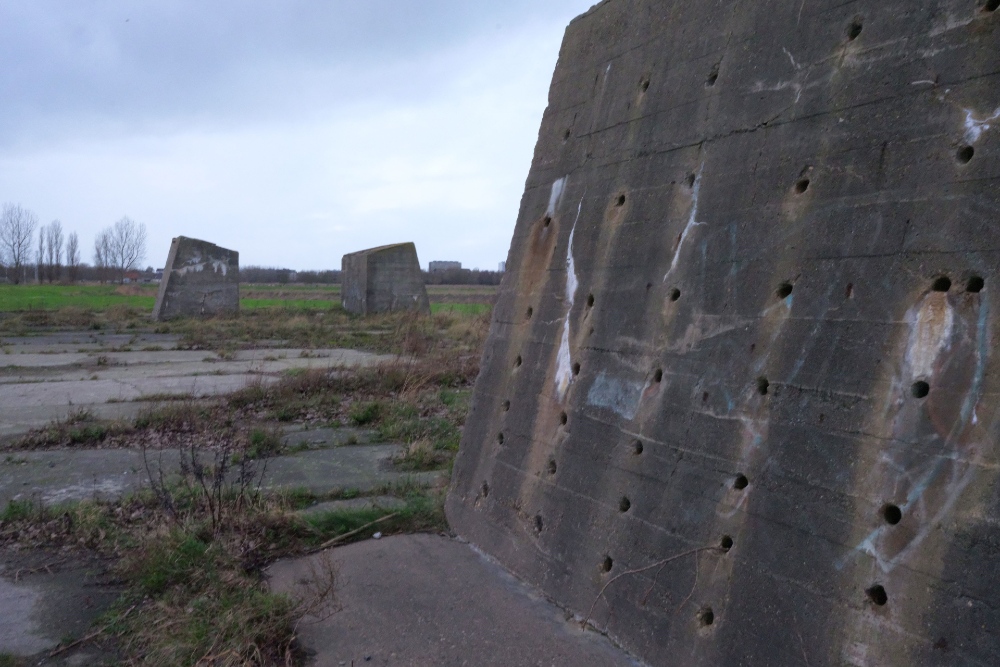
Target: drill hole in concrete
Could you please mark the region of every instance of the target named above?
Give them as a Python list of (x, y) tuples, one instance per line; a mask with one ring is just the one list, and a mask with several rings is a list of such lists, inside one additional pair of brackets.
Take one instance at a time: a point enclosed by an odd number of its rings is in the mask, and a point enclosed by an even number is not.
[(715, 65), (711, 71), (706, 81), (706, 87), (713, 87), (716, 83), (718, 79), (719, 75), (719, 65)]
[(793, 284), (786, 282), (779, 285), (775, 292), (776, 296), (780, 299), (784, 299), (791, 295), (793, 291)]
[(564, 141), (566, 141), (570, 138), (571, 134), (571, 132), (568, 128), (564, 133), (563, 138)]
[(557, 471), (557, 464), (554, 459), (550, 459), (547, 465), (547, 470), (550, 475), (554, 475)]
[(622, 195), (619, 195), (616, 201), (616, 206), (620, 207), (624, 205), (626, 200), (626, 196), (624, 194), (620, 194)]
[(975, 153), (975, 149), (971, 146), (966, 145), (958, 149), (956, 156), (957, 161), (961, 164), (966, 164), (970, 162)]
[(972, 293), (977, 293), (981, 292), (985, 285), (984, 279), (979, 276), (973, 276), (967, 281), (966, 291)]
[(484, 481), (482, 485), (482, 493), (483, 497), (488, 497), (490, 490), (489, 484), (485, 481)]
[(614, 565), (613, 559), (609, 556), (605, 556), (600, 565), (601, 572), (606, 573), (610, 572)]
[(714, 622), (714, 612), (710, 607), (706, 607), (698, 612), (697, 616), (699, 623), (702, 627), (706, 627), (711, 626)]
[(628, 497), (623, 496), (620, 500), (619, 505), (619, 510), (623, 513), (628, 512), (631, 506), (631, 503)]
[(1000, 0), (987, 0), (983, 7), (983, 11), (988, 12), (995, 12), (1000, 6)]
[(639, 89), (640, 87), (640, 92), (645, 93), (648, 89), (650, 84), (650, 80), (647, 78), (641, 81), (640, 84)]
[(509, 411), (510, 407), (511, 404), (509, 400), (505, 400), (503, 403), (502, 407), (504, 412), (505, 412)]
[(794, 187), (796, 194), (801, 194), (805, 193), (808, 189), (810, 185), (810, 179), (802, 179), (797, 181)]
[(913, 397), (920, 399), (925, 398), (929, 393), (930, 388), (928, 383), (924, 381), (917, 381), (912, 384), (911, 391)]
[(572, 374), (575, 376), (579, 375), (581, 368), (580, 364), (575, 362), (572, 366)]
[(530, 320), (533, 314), (533, 308), (529, 306), (526, 311), (526, 320)]
[(537, 535), (542, 532), (544, 526), (542, 517), (539, 515), (534, 516), (534, 529)]
[(503, 445), (505, 440), (504, 433), (500, 432), (497, 437), (498, 444)]
[(767, 395), (769, 390), (769, 381), (764, 377), (759, 377), (756, 382), (756, 386), (757, 392), (761, 395)]
[(946, 276), (940, 276), (933, 281), (932, 288), (933, 291), (942, 292), (947, 292), (950, 290), (952, 283), (950, 279)]
[(887, 604), (888, 598), (886, 591), (882, 585), (876, 584), (866, 590), (866, 594), (871, 602), (878, 606), (883, 606)]
[(662, 369), (656, 369), (653, 376), (653, 380), (655, 383), (659, 383), (662, 381), (663, 373)]
[(522, 356), (518, 355), (515, 360), (514, 365), (514, 369), (519, 368), (522, 364)]
[(854, 41), (861, 33), (863, 29), (863, 25), (860, 18), (855, 18), (852, 22), (848, 27), (847, 32), (847, 37), (849, 41)]
[(674, 302), (678, 301), (681, 295), (681, 291), (677, 288), (673, 288), (670, 293), (670, 301)]
[(689, 189), (693, 189), (694, 184), (696, 180), (696, 176), (692, 173), (687, 176), (685, 182)]
[(854, 288), (853, 283), (848, 283), (846, 287), (845, 294), (845, 298), (849, 299), (853, 298), (853, 290)]
[(725, 534), (721, 539), (719, 545), (720, 549), (725, 553), (728, 553), (734, 545), (733, 538)]
[(703, 404), (708, 402), (710, 396), (709, 392), (705, 391), (702, 395), (702, 402)]
[(633, 444), (633, 451), (634, 455), (642, 455), (644, 447), (642, 442), (637, 440)]
[(561, 425), (566, 425), (568, 422), (568, 417), (567, 413), (563, 412), (560, 416), (560, 421)]
[(745, 475), (739, 473), (733, 482), (733, 488), (736, 490), (742, 490), (746, 488), (749, 484), (748, 479)]
[(592, 308), (594, 306), (595, 300), (594, 296), (591, 292), (591, 294), (588, 294), (587, 301), (587, 306), (588, 308)]
[(552, 221), (552, 219), (550, 216), (546, 216), (543, 221), (543, 226), (547, 228), (548, 227), (549, 227)]
[(891, 504), (887, 504), (882, 509), (882, 515), (886, 523), (893, 525), (899, 524), (902, 518), (902, 514), (901, 510), (897, 505)]

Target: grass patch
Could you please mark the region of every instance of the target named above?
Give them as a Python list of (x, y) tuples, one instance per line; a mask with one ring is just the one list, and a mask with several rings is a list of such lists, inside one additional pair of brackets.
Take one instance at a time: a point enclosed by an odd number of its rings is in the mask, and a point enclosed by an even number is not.
[(490, 312), (492, 308), (491, 304), (481, 303), (431, 303), (431, 310), (432, 314), (447, 313), (455, 313), (476, 316), (485, 314)]

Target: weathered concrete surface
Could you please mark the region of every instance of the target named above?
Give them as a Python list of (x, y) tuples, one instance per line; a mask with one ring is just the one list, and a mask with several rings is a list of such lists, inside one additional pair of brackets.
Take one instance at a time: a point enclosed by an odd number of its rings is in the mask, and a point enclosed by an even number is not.
[(351, 664), (395, 667), (439, 665), (578, 667), (628, 666), (637, 664), (598, 633), (583, 631), (560, 610), (465, 544), (445, 537), (417, 534), (364, 541), (306, 558), (279, 562), (269, 569), (272, 589), (295, 594), (320, 569), (319, 558), (330, 557), (339, 568), (337, 598), (343, 610), (322, 620), (307, 618), (300, 624), (298, 636), (304, 647), (316, 653), (310, 665), (328, 667)]
[[(570, 25), (560, 54), (447, 506), (452, 527), (561, 603), (582, 614), (611, 582), (595, 609), (594, 622), (635, 653), (657, 665), (988, 665), (1000, 654), (1000, 571), (995, 564), (1000, 535), (1000, 375), (997, 364), (1000, 300), (1000, 73), (1000, 11), (977, 0), (705, 3), (609, 0)], [(693, 554), (691, 550), (723, 544), (732, 547)]]
[[(149, 485), (148, 464), (155, 478), (160, 468), (169, 476), (179, 471), (179, 458), (176, 449), (149, 451), (144, 458), (142, 451), (131, 449), (57, 449), (38, 451), (13, 451), (0, 453), (0, 509), (13, 500), (30, 500), (48, 505), (92, 499), (110, 501)], [(339, 490), (354, 489), (360, 492), (367, 492), (386, 484), (412, 482), (421, 485), (432, 485), (440, 482), (441, 472), (409, 473), (393, 471), (391, 459), (403, 452), (404, 447), (392, 444), (341, 447), (295, 453), (267, 459), (261, 487), (265, 489), (305, 489), (320, 495)], [(212, 453), (206, 451), (204, 461), (211, 461)]]
[(153, 312), (153, 319), (159, 321), (180, 317), (208, 316), (239, 312), (239, 253), (205, 241), (180, 236), (173, 239), (171, 245)]
[(79, 651), (70, 651), (55, 659), (48, 659), (46, 653), (68, 637), (81, 637), (87, 634), (98, 617), (109, 608), (122, 591), (121, 586), (112, 582), (107, 573), (107, 565), (95, 558), (83, 559), (78, 555), (40, 551), (22, 552), (6, 549), (0, 553), (0, 655), (36, 656), (30, 664), (67, 664), (88, 665), (105, 664), (100, 651), (86, 645)]
[(16, 338), (2, 338), (0, 344), (7, 353), (0, 355), (0, 442), (62, 418), (74, 411), (86, 408), (102, 418), (134, 417), (148, 398), (167, 395), (213, 396), (238, 390), (257, 382), (266, 384), (277, 380), (282, 373), (295, 369), (307, 369), (369, 366), (391, 360), (395, 357), (345, 349), (271, 349), (243, 350), (221, 357), (213, 351), (175, 350), (175, 341), (161, 340), (165, 349), (154, 349), (160, 345), (147, 345), (149, 349), (119, 351), (130, 346), (128, 337), (116, 339), (111, 347), (77, 348), (85, 338), (63, 334)]
[(342, 259), (342, 304), (346, 311), (364, 315), (384, 312), (413, 311), (429, 314), (430, 310), (428, 297), (421, 273), (415, 246), (412, 242), (378, 247), (345, 255)]

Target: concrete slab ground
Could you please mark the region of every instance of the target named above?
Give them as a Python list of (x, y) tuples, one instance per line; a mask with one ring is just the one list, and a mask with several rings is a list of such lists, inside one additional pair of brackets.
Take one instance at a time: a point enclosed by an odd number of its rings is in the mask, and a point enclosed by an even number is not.
[(66, 637), (78, 638), (88, 633), (93, 623), (117, 598), (122, 590), (108, 574), (106, 564), (95, 558), (41, 551), (23, 552), (6, 549), (0, 552), (0, 655), (36, 656), (30, 664), (102, 665), (104, 657), (99, 647), (89, 646), (68, 652), (57, 659), (48, 659), (46, 655)]
[(229, 393), (257, 382), (270, 383), (289, 370), (304, 369), (369, 366), (394, 359), (391, 355), (381, 355), (345, 349), (264, 348), (238, 351), (224, 358), (212, 351), (176, 349), (178, 337), (155, 334), (128, 335), (61, 332), (56, 334), (0, 338), (0, 441), (10, 439), (82, 408), (94, 411), (99, 416), (134, 417), (139, 408), (111, 408), (107, 406), (170, 394), (206, 397)]
[(436, 535), (417, 534), (364, 541), (304, 558), (277, 562), (268, 571), (273, 590), (299, 594), (323, 557), (331, 557), (339, 569), (338, 601), (342, 610), (325, 619), (305, 618), (299, 627), (299, 639), (313, 655), (312, 666), (369, 665), (382, 667), (474, 665), (480, 667), (544, 666), (549, 667), (613, 667), (639, 664), (598, 633), (583, 630), (560, 610), (464, 542)]
[[(13, 451), (0, 455), (0, 507), (4, 507), (12, 500), (29, 500), (49, 505), (89, 499), (112, 500), (149, 485), (149, 478), (142, 452), (129, 449), (62, 449), (38, 451)], [(393, 471), (390, 459), (404, 450), (401, 445), (360, 445), (297, 453), (267, 459), (262, 487), (268, 489), (306, 489), (320, 495), (343, 489), (355, 489), (363, 493), (385, 484), (410, 482), (421, 485), (432, 485), (439, 481), (442, 472), (408, 473)], [(167, 475), (178, 470), (179, 459), (176, 449), (148, 452), (148, 462), (153, 471), (162, 466)]]

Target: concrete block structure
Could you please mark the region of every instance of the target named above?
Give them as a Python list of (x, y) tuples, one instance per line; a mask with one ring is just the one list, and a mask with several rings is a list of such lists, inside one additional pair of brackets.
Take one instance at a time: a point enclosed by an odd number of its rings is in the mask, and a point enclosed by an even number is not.
[(708, 3), (673, 0), (605, 0), (570, 24), (560, 52), (446, 506), (453, 529), (652, 666), (849, 665), (987, 665), (1000, 656), (1000, 354), (1000, 13), (997, 0), (916, 0)]
[(430, 314), (430, 307), (414, 243), (409, 242), (378, 247), (344, 255), (342, 259), (342, 285), (341, 290), (343, 307), (349, 312), (363, 315), (387, 312), (412, 311)]
[(173, 239), (171, 245), (153, 312), (153, 319), (158, 321), (181, 317), (202, 317), (239, 312), (239, 253), (201, 240), (180, 236)]

